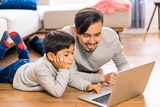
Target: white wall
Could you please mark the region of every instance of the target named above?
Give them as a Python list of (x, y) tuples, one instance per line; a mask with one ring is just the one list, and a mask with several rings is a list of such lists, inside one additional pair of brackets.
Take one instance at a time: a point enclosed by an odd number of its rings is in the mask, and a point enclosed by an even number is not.
[(52, 0), (54, 1), (54, 5), (63, 4), (79, 4), (87, 2), (89, 0)]
[[(146, 18), (145, 23), (145, 28), (141, 29), (123, 29), (125, 30), (121, 33), (126, 34), (136, 34), (134, 33), (139, 34), (144, 34), (146, 31), (149, 24), (149, 22), (151, 18), (153, 11), (155, 7), (154, 3), (150, 2), (145, 2), (145, 10), (146, 8), (145, 14)], [(158, 33), (158, 6), (155, 12), (154, 16), (149, 29), (148, 33)]]
[[(146, 18), (145, 23), (145, 28), (141, 29), (123, 29), (125, 30), (121, 33), (126, 34), (136, 34), (134, 33), (139, 34), (143, 34), (145, 33), (147, 28), (152, 14), (155, 6), (153, 2), (145, 2), (145, 10), (146, 8), (145, 14)], [(54, 1), (54, 5), (63, 4), (77, 4), (88, 3), (86, 2), (90, 3), (95, 1), (99, 1), (97, 0), (52, 0)], [(151, 24), (148, 33), (157, 33), (158, 31), (158, 8), (157, 8)]]

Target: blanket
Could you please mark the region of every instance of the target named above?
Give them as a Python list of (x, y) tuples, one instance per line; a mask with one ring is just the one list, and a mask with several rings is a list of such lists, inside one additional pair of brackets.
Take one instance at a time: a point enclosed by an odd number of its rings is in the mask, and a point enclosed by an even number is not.
[(131, 7), (131, 2), (128, 0), (102, 0), (100, 1), (93, 6), (92, 7), (97, 9), (98, 10), (102, 13), (105, 14), (105, 13), (112, 14), (116, 11), (115, 10), (121, 11), (125, 11), (130, 9)]

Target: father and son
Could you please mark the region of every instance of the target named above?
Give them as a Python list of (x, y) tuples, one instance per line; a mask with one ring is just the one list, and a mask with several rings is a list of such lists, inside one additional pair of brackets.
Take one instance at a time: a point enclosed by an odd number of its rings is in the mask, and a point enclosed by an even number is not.
[[(56, 30), (45, 35), (44, 40), (40, 40), (37, 36), (31, 42), (31, 47), (35, 48), (36, 51), (43, 55), (41, 58), (34, 62), (30, 58), (27, 48), (24, 43), (20, 36), (17, 32), (10, 32), (5, 31), (1, 39), (0, 44), (0, 59), (3, 58), (6, 51), (9, 47), (8, 39), (9, 37), (15, 42), (18, 55), (18, 60), (10, 65), (0, 68), (0, 83), (11, 83), (15, 89), (26, 91), (43, 91), (45, 90), (55, 97), (61, 97), (66, 89), (67, 85), (78, 89), (80, 90), (89, 91), (93, 90), (100, 94), (101, 83), (114, 84), (116, 78), (117, 72), (129, 68), (129, 64), (124, 54), (123, 47), (119, 40), (117, 33), (111, 29), (103, 26), (103, 15), (97, 10), (93, 8), (84, 8), (79, 10), (75, 16), (74, 21), (75, 25), (66, 26), (60, 30)], [(105, 64), (111, 60), (113, 60), (117, 69), (117, 71), (106, 74), (97, 74), (98, 70)]]

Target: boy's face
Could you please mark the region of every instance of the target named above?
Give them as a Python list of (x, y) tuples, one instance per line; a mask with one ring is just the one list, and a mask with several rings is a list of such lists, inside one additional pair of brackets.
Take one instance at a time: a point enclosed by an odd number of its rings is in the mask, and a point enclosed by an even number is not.
[(100, 41), (102, 36), (101, 35), (102, 28), (102, 24), (101, 21), (97, 22), (93, 24), (92, 23), (84, 34), (77, 34), (79, 41), (82, 46), (86, 51), (90, 52), (94, 51)]
[(57, 52), (56, 57), (53, 53), (49, 52), (48, 54), (48, 57), (53, 65), (57, 68), (62, 69), (68, 69), (72, 64), (74, 60), (74, 54), (73, 56), (74, 50), (74, 45), (73, 44), (71, 45), (70, 46), (67, 50), (67, 48), (59, 51)]
[(67, 48), (59, 51), (58, 50), (57, 55), (63, 57), (63, 59), (67, 66), (68, 69), (72, 64), (74, 60), (74, 45), (70, 45), (70, 46), (67, 50)]

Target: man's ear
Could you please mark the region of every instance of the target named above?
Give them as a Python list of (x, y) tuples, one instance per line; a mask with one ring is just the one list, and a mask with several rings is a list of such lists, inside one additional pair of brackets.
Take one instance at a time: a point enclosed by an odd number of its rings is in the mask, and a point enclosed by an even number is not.
[(72, 29), (75, 36), (77, 36), (78, 35), (77, 30), (75, 26), (73, 26)]
[(51, 52), (49, 52), (48, 51), (47, 56), (50, 61), (53, 61), (54, 60), (55, 54)]

